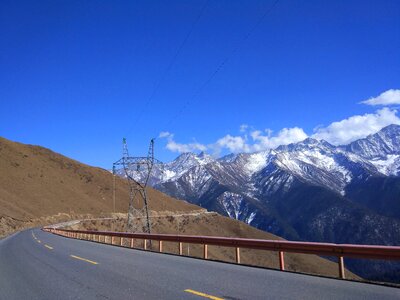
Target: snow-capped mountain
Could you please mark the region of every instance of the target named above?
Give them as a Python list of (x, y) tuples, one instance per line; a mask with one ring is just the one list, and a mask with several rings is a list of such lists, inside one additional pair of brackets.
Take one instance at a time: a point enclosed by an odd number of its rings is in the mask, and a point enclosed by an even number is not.
[(164, 173), (160, 180), (165, 181), (172, 180), (180, 177), (187, 171), (193, 167), (200, 167), (206, 165), (215, 161), (211, 156), (203, 152), (198, 155), (191, 153), (183, 153), (173, 161), (164, 165)]
[[(324, 188), (344, 196), (352, 186), (365, 182), (371, 177), (381, 178), (391, 175), (398, 176), (400, 171), (400, 125), (391, 125), (374, 134), (344, 146), (335, 146), (325, 141), (308, 138), (301, 142), (280, 146), (273, 150), (251, 153), (232, 154), (216, 159), (203, 152), (197, 155), (193, 153), (183, 153), (173, 161), (164, 165), (162, 169), (156, 165), (150, 180), (151, 185), (175, 197), (187, 200), (207, 207), (213, 202), (218, 203), (219, 207), (225, 214), (238, 218), (241, 214), (231, 210), (235, 207), (227, 203), (241, 198), (230, 194), (223, 194), (227, 191), (259, 202), (268, 197), (273, 197), (277, 192), (284, 193), (290, 191), (292, 184), (298, 182)], [(140, 181), (144, 177), (144, 173), (138, 171), (131, 175)], [(243, 218), (250, 224), (255, 218)]]
[(367, 159), (377, 159), (375, 158), (384, 159), (388, 155), (396, 155), (400, 154), (400, 125), (393, 124), (384, 128), (378, 132), (374, 134), (370, 135), (365, 138), (357, 140), (346, 146), (347, 150)]
[(260, 194), (273, 194), (277, 189), (283, 188), (292, 182), (294, 177), (311, 184), (321, 186), (344, 195), (346, 186), (354, 180), (361, 180), (371, 176), (383, 176), (376, 166), (369, 161), (357, 155), (323, 141), (308, 138), (302, 142), (279, 147), (273, 150), (249, 154), (230, 155), (216, 160), (202, 153), (198, 156), (192, 153), (181, 154), (175, 161), (165, 165), (165, 174), (155, 186), (167, 193), (171, 193), (170, 188), (174, 186), (174, 196), (186, 199), (199, 198), (207, 191), (204, 186), (207, 182), (210, 186), (212, 180), (236, 190), (248, 196), (257, 198)]
[[(400, 244), (400, 125), (390, 125), (377, 133), (343, 146), (334, 146), (325, 141), (309, 138), (301, 142), (277, 147), (276, 149), (254, 153), (232, 154), (216, 159), (204, 153), (198, 155), (191, 153), (184, 153), (175, 160), (164, 165), (164, 170), (156, 169), (150, 183), (156, 188), (174, 197), (185, 200), (267, 231), (271, 232), (289, 239), (346, 243), (383, 244)], [(377, 263), (376, 268), (381, 268)]]
[(386, 175), (391, 175), (400, 176), (400, 126), (392, 124), (386, 127), (374, 134), (367, 136), (366, 138), (355, 141), (343, 148), (350, 152), (354, 153), (368, 160), (377, 167), (379, 171)]

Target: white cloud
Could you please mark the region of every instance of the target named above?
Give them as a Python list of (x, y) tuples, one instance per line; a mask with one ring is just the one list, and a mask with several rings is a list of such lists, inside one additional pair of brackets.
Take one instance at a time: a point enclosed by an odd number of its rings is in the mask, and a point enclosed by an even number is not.
[(234, 153), (245, 152), (249, 152), (250, 150), (250, 146), (246, 143), (246, 139), (244, 137), (238, 136), (232, 136), (228, 134), (222, 138), (221, 138), (214, 144), (210, 147), (214, 149), (214, 152), (218, 153), (223, 149), (227, 149), (231, 152)]
[(291, 128), (284, 128), (278, 132), (278, 134), (272, 137), (272, 132), (269, 128), (265, 130), (266, 135), (263, 135), (261, 131), (257, 130), (251, 132), (251, 137), (255, 142), (251, 147), (256, 151), (258, 151), (275, 148), (281, 145), (285, 145), (302, 141), (308, 137), (302, 128), (296, 127)]
[(168, 132), (164, 132), (160, 134), (160, 137), (168, 139), (166, 147), (170, 151), (182, 153), (187, 152), (212, 150), (214, 156), (218, 156), (225, 150), (231, 153), (245, 153), (265, 150), (274, 148), (280, 145), (284, 145), (301, 141), (307, 138), (307, 134), (301, 128), (295, 127), (293, 128), (285, 128), (281, 130), (274, 137), (272, 134), (272, 130), (266, 128), (264, 131), (254, 130), (250, 133), (251, 141), (248, 140), (247, 134), (240, 136), (233, 136), (229, 134), (219, 139), (214, 143), (207, 145), (201, 144), (196, 142), (185, 144), (175, 142), (174, 135)]
[(177, 143), (173, 140), (172, 139), (168, 141), (166, 147), (167, 149), (173, 152), (183, 153), (187, 152), (200, 151), (205, 151), (207, 150), (207, 146), (204, 145), (199, 143), (191, 143), (185, 144)]
[(209, 149), (214, 149), (214, 155), (218, 156), (223, 150), (227, 150), (232, 153), (253, 152), (275, 148), (280, 145), (284, 145), (301, 141), (307, 138), (307, 134), (301, 128), (296, 127), (292, 128), (285, 128), (279, 131), (277, 135), (272, 136), (272, 130), (268, 129), (263, 130), (265, 133), (259, 130), (253, 130), (250, 134), (252, 141), (248, 141), (247, 135), (241, 136), (235, 136), (227, 135), (219, 139), (213, 144), (209, 145)]
[(165, 138), (167, 139), (167, 143), (166, 148), (171, 151), (181, 153), (197, 151), (206, 151), (208, 147), (204, 145), (196, 142), (192, 143), (184, 144), (175, 142), (174, 139), (174, 134), (173, 134), (169, 132), (162, 132), (159, 134), (159, 138)]
[(167, 138), (171, 136), (172, 138), (173, 136), (174, 135), (167, 131), (165, 132), (160, 132), (159, 137), (160, 138)]
[(379, 105), (387, 105), (400, 104), (400, 90), (398, 89), (390, 89), (380, 94), (379, 96), (370, 98), (370, 99), (360, 102), (361, 103), (374, 106)]
[[(187, 144), (177, 143), (174, 139), (174, 134), (167, 132), (160, 132), (159, 138), (167, 138), (167, 143), (166, 148), (171, 151), (181, 153), (185, 152), (206, 151), (212, 151), (214, 156), (220, 156), (221, 153), (228, 152), (230, 153), (253, 152), (276, 148), (281, 145), (285, 145), (302, 141), (308, 137), (304, 130), (300, 127), (284, 128), (274, 134), (271, 129), (257, 130), (246, 124), (241, 124), (240, 129), (241, 135), (234, 136), (227, 134), (213, 143), (205, 145), (195, 141)], [(384, 127), (393, 124), (400, 124), (400, 119), (397, 115), (397, 109), (384, 107), (376, 112), (362, 115), (356, 115), (340, 121), (334, 122), (327, 126), (318, 126), (311, 137), (325, 140), (335, 145), (339, 145), (346, 144), (358, 139), (363, 138), (370, 134), (376, 133)]]
[(249, 127), (249, 125), (247, 124), (244, 124), (240, 125), (240, 132), (242, 133), (246, 132)]
[(356, 115), (340, 121), (331, 123), (329, 126), (316, 129), (314, 135), (311, 137), (318, 139), (323, 139), (335, 145), (346, 144), (358, 139), (366, 137), (367, 135), (375, 133), (384, 127), (393, 124), (400, 124), (400, 119), (396, 114), (397, 110), (386, 108), (382, 108), (374, 113), (361, 115)]

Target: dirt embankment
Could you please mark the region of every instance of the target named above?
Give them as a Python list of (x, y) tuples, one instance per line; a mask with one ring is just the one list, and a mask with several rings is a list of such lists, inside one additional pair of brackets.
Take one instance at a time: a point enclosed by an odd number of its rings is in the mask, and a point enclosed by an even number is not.
[[(230, 219), (214, 213), (200, 213), (196, 212), (190, 213), (163, 212), (161, 213), (154, 213), (151, 219), (152, 233), (214, 236), (235, 237), (276, 240), (281, 238), (272, 234), (258, 230), (241, 222)], [(285, 254), (285, 261), (286, 269), (292, 271), (336, 277), (338, 276), (338, 268), (337, 264), (314, 255), (292, 254)], [(122, 232), (127, 231), (127, 220), (125, 214), (117, 214), (113, 220), (107, 219), (85, 221), (66, 228), (73, 229), (93, 230), (106, 231), (118, 231)], [(245, 264), (279, 269), (278, 252), (247, 249), (241, 249), (241, 263)], [(227, 247), (208, 246), (209, 259), (222, 261), (235, 262), (235, 249)], [(202, 257), (203, 253), (203, 249), (201, 245), (189, 244), (184, 244), (182, 254), (195, 257)], [(170, 242), (163, 242), (163, 252), (178, 254), (178, 244)], [(358, 276), (346, 270), (346, 277), (352, 279), (360, 279)], [(143, 241), (136, 241), (136, 247), (143, 248)], [(152, 247), (156, 251), (158, 243), (153, 241)], [(128, 240), (122, 242), (128, 246)]]

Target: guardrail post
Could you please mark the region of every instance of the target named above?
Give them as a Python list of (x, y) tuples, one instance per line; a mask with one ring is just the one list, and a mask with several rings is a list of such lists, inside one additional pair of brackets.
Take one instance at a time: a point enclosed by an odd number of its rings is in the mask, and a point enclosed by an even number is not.
[(280, 270), (283, 271), (285, 270), (284, 259), (284, 253), (283, 251), (279, 251), (279, 260)]
[(203, 251), (204, 249), (203, 257), (204, 259), (208, 259), (208, 246), (209, 245), (205, 244), (204, 245)]
[(238, 247), (236, 247), (236, 263), (239, 264), (240, 264), (240, 248)]
[[(187, 255), (190, 256), (190, 244), (203, 245), (203, 258), (208, 260), (208, 245), (225, 246), (235, 248), (236, 263), (241, 264), (240, 252), (240, 248), (260, 249), (277, 252), (279, 259), (279, 266), (280, 270), (285, 271), (285, 267), (284, 256), (285, 252), (307, 253), (316, 255), (337, 257), (338, 261), (338, 277), (342, 279), (346, 279), (344, 257), (352, 257), (370, 259), (400, 260), (400, 246), (351, 245), (329, 244), (299, 242), (276, 241), (255, 239), (248, 240), (237, 238), (191, 236), (169, 235), (165, 238), (163, 234), (146, 235), (144, 234), (139, 237), (133, 234), (106, 232), (95, 232), (80, 230), (68, 230), (53, 228), (43, 228), (43, 231), (52, 233), (63, 237), (76, 238), (82, 240), (89, 240), (101, 242), (103, 237), (105, 244), (114, 244), (118, 243), (122, 246), (125, 243), (127, 247), (134, 248), (135, 239), (139, 240), (137, 247), (141, 247), (141, 240), (143, 240), (143, 246), (144, 250), (153, 250), (152, 241), (158, 241), (159, 252), (163, 253), (163, 241), (179, 243), (179, 255), (184, 255), (183, 246), (187, 244)], [(121, 240), (115, 241), (116, 236)]]
[(163, 251), (162, 244), (163, 246), (162, 241), (162, 240), (160, 240), (159, 243), (159, 251), (160, 253)]
[(344, 261), (344, 260), (343, 256), (339, 256), (338, 262), (339, 268), (339, 276), (341, 279), (345, 279)]

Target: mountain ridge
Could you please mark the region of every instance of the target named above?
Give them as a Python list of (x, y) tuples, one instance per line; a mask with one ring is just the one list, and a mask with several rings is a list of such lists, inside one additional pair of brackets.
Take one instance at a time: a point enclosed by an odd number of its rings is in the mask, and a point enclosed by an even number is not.
[[(346, 145), (335, 146), (325, 141), (308, 138), (301, 142), (279, 146), (274, 149), (251, 153), (230, 154), (218, 159), (211, 158), (207, 163), (186, 164), (180, 171), (180, 175), (172, 178), (159, 177), (155, 182), (154, 187), (167, 194), (244, 222), (262, 230), (269, 231), (289, 239), (325, 242), (394, 245), (400, 245), (400, 162), (400, 125), (390, 125), (371, 135)], [(378, 264), (372, 264), (372, 268), (368, 269), (355, 263), (354, 270), (365, 269), (364, 276), (373, 276), (384, 273), (385, 268)], [(393, 264), (393, 268), (400, 271), (400, 266)], [(197, 157), (192, 152), (191, 157)]]

